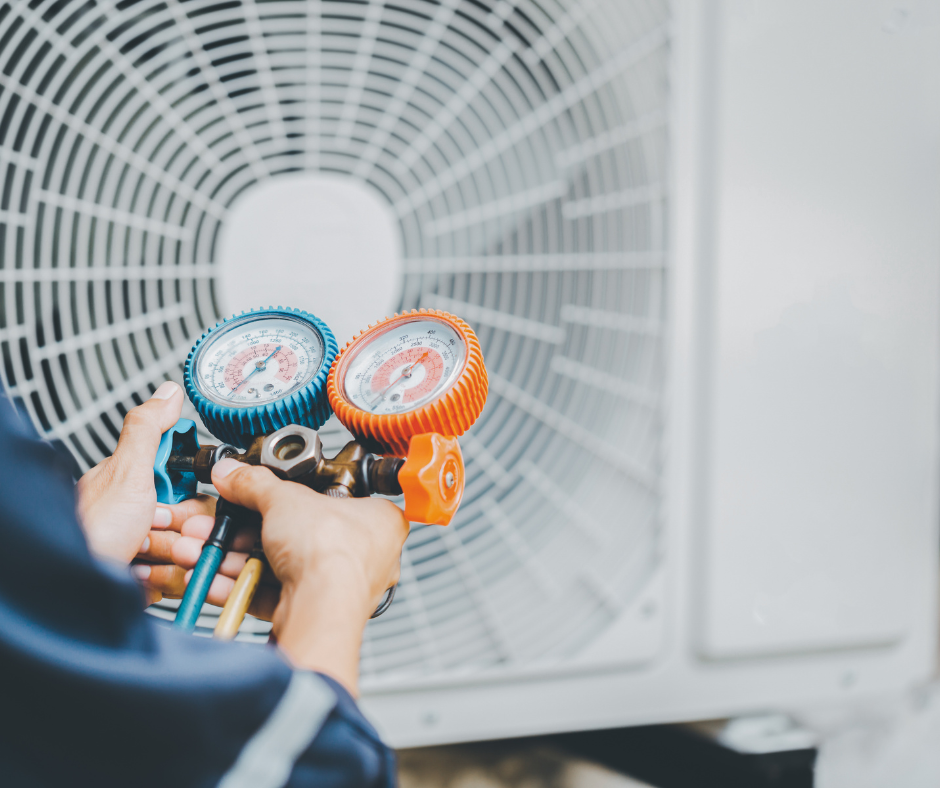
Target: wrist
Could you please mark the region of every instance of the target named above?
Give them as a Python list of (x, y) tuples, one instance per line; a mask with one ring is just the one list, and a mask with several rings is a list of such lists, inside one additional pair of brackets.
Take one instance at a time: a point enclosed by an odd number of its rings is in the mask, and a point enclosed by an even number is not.
[(318, 611), (322, 608), (333, 611), (340, 611), (352, 621), (363, 627), (374, 609), (366, 583), (361, 571), (352, 566), (333, 565), (326, 569), (306, 572), (303, 577), (298, 580), (285, 585), (286, 592), (292, 603), (286, 612), (293, 616), (303, 616), (308, 611)]
[(305, 573), (297, 582), (285, 584), (273, 621), (278, 644), (295, 666), (328, 674), (345, 686), (353, 695), (357, 694), (359, 659), (363, 631), (373, 608), (364, 579), (354, 566), (346, 566), (344, 562), (337, 562), (328, 567)]

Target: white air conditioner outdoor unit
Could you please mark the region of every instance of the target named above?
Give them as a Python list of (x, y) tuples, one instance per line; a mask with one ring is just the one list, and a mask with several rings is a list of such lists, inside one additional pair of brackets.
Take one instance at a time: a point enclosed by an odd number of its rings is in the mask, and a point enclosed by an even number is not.
[[(207, 326), (241, 308), (281, 303), (310, 310), (330, 322), (340, 340), (395, 309), (429, 306), (455, 311), (478, 329), (492, 383), (487, 409), (463, 443), (469, 483), (458, 520), (448, 528), (415, 527), (403, 560), (403, 586), (390, 612), (370, 625), (364, 651), (364, 704), (393, 745), (410, 745), (693, 718), (828, 702), (908, 687), (932, 670), (936, 632), (940, 215), (940, 15), (930, 2), (579, 0), (162, 0), (65, 2), (5, 3), (0, 11), (0, 339), (3, 384), (43, 434), (68, 446), (82, 470), (112, 451), (124, 413), (167, 376), (179, 380), (188, 349)], [(332, 422), (323, 432), (334, 449), (345, 437)], [(244, 637), (265, 639), (256, 621)]]

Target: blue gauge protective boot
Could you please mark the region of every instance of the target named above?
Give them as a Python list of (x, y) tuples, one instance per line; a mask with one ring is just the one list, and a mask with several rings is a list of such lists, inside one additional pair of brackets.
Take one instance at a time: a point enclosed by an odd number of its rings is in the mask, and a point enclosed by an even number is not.
[[(256, 437), (271, 433), (288, 424), (296, 424), (319, 429), (331, 415), (326, 389), (327, 376), (339, 349), (332, 331), (324, 322), (310, 313), (297, 309), (278, 307), (248, 311), (222, 321), (205, 333), (195, 345), (186, 362), (184, 374), (185, 389), (208, 430), (223, 442), (246, 449)], [(260, 372), (270, 363), (279, 370), (278, 376), (254, 394), (258, 401), (256, 405), (244, 393), (256, 390), (241, 388), (255, 372), (252, 361)], [(309, 365), (314, 355), (319, 356), (317, 367), (306, 372), (303, 381), (290, 381), (291, 369), (299, 368), (301, 361)], [(275, 352), (256, 361), (249, 355), (251, 347), (260, 345), (267, 347), (276, 345)], [(265, 392), (285, 380), (286, 391), (282, 394)], [(306, 335), (314, 336), (315, 342), (307, 343)], [(250, 372), (245, 375), (246, 358)], [(266, 327), (254, 331), (253, 325)]]

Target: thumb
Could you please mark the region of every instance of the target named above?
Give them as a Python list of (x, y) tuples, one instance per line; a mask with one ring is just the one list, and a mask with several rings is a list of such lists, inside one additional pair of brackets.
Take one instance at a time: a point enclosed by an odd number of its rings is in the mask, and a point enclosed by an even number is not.
[(281, 485), (286, 483), (278, 479), (269, 469), (258, 466), (251, 466), (231, 458), (226, 458), (215, 464), (212, 470), (212, 482), (222, 497), (228, 501), (265, 514), (278, 498), (278, 491)]
[(179, 385), (171, 381), (165, 381), (156, 390), (150, 399), (129, 411), (125, 417), (122, 429), (114, 455), (121, 465), (131, 468), (139, 464), (143, 466), (152, 466), (163, 433), (172, 427), (180, 417), (183, 401), (183, 392)]

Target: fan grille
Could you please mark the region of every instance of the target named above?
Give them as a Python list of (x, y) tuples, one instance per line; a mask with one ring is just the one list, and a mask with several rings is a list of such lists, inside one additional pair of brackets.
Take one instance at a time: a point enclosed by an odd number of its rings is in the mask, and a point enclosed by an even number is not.
[[(341, 174), (367, 183), (386, 198), (400, 224), (406, 258), (401, 307), (436, 307), (462, 315), (479, 333), (490, 373), (489, 403), (477, 426), (461, 441), (467, 460), (467, 490), (456, 523), (447, 529), (415, 527), (404, 556), (402, 589), (391, 611), (368, 627), (362, 669), (376, 682), (560, 664), (583, 648), (629, 605), (655, 566), (660, 502), (668, 137), (669, 3), (665, 0), (464, 0), (205, 2), (57, 2), (6, 3), (0, 10), (0, 337), (3, 384), (44, 435), (69, 447), (82, 470), (112, 452), (124, 414), (166, 378), (180, 380), (182, 361), (203, 329), (227, 315), (215, 296), (216, 241), (233, 199), (260, 180), (305, 170)], [(337, 448), (345, 436), (334, 420), (324, 431), (327, 448)]]

